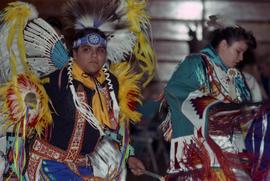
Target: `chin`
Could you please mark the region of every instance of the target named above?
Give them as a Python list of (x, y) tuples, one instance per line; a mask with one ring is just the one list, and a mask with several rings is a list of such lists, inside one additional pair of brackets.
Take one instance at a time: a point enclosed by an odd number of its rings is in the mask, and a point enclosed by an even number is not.
[(92, 75), (94, 75), (99, 72), (97, 71), (87, 71), (87, 74)]

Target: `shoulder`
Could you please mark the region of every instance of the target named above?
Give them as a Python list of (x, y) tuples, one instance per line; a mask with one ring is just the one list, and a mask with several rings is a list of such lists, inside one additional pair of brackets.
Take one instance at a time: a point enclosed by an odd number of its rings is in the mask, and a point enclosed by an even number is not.
[(195, 70), (202, 68), (203, 64), (203, 59), (201, 54), (191, 54), (187, 56), (183, 59), (183, 60), (179, 62), (175, 69), (174, 74), (174, 75), (179, 76), (176, 74), (181, 74), (181, 76), (187, 76), (194, 73)]
[(43, 80), (43, 84), (45, 88), (47, 91), (50, 90), (55, 91), (56, 89), (59, 90), (66, 86), (68, 82), (67, 68), (65, 66), (64, 68), (57, 70), (56, 71), (52, 73), (47, 76), (40, 78)]
[(203, 59), (203, 55), (199, 53), (195, 53), (197, 54), (191, 54), (185, 57), (185, 59), (181, 62), (184, 64), (193, 65), (197, 65), (202, 64)]

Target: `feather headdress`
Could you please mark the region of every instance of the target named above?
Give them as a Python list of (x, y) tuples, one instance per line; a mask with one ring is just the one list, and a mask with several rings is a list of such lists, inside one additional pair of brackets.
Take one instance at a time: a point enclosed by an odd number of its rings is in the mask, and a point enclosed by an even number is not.
[(221, 15), (217, 14), (218, 15), (211, 15), (209, 16), (209, 20), (207, 20), (207, 24), (208, 28), (213, 30), (227, 27), (231, 26), (232, 27), (238, 27), (238, 25), (236, 25), (236, 22), (232, 20)]
[(71, 0), (66, 5), (64, 9), (64, 14), (68, 27), (77, 30), (88, 28), (94, 28), (103, 32), (107, 38), (107, 58), (112, 63), (117, 63), (129, 60), (131, 56), (138, 62), (141, 69), (142, 75), (147, 74), (149, 78), (144, 82), (148, 82), (154, 77), (154, 70), (156, 63), (156, 58), (150, 44), (149, 32), (150, 28), (149, 18), (146, 14), (145, 10), (146, 6), (146, 0), (88, 0), (84, 1), (80, 0)]

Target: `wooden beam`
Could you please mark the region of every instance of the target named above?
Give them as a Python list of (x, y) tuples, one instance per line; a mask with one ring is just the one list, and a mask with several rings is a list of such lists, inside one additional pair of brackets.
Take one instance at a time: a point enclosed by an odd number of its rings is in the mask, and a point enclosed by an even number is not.
[(206, 19), (207, 19), (209, 15), (218, 14), (220, 14), (226, 17), (234, 20), (243, 21), (269, 21), (270, 19), (270, 10), (269, 12), (270, 6), (270, 2), (268, 1), (262, 2), (254, 1), (250, 2), (238, 1), (206, 1), (205, 4)]
[(157, 55), (158, 60), (173, 61), (177, 61), (189, 53), (189, 48), (187, 42), (171, 41), (154, 41), (154, 48)]

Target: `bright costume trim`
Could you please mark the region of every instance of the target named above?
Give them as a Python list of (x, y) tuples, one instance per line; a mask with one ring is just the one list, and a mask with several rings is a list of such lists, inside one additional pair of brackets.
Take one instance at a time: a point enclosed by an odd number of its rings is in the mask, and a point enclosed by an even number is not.
[[(223, 102), (241, 102), (249, 99), (250, 97), (247, 89), (244, 85), (244, 81), (239, 73), (232, 77), (228, 73), (229, 69), (223, 64), (221, 59), (212, 47), (208, 46), (199, 54), (191, 54), (183, 60), (175, 71), (172, 77), (165, 88), (165, 95), (170, 108), (172, 123), (172, 131), (171, 150), (170, 154), (171, 160), (169, 173), (173, 174), (178, 173), (180, 177), (182, 173), (189, 175), (186, 178), (201, 179), (208, 178), (213, 180), (218, 179), (212, 168), (218, 167), (227, 180), (235, 180), (237, 170), (246, 169), (245, 164), (240, 164), (239, 160), (246, 157), (242, 153), (242, 148), (237, 146), (235, 138), (222, 142), (217, 139), (224, 139), (231, 136), (230, 134), (222, 135), (224, 137), (218, 137), (213, 131), (219, 128), (214, 128), (212, 122), (218, 122), (214, 119), (210, 122), (210, 111)], [(200, 174), (194, 174), (200, 169), (202, 170)], [(230, 124), (234, 129), (235, 130), (235, 125)], [(214, 129), (212, 132), (210, 128)]]
[[(97, 119), (98, 121), (99, 119), (99, 123), (103, 128), (103, 124), (111, 128), (112, 126), (110, 122), (110, 120), (106, 104), (105, 97), (103, 91), (100, 90), (101, 88), (97, 88), (100, 89), (97, 91), (95, 93), (92, 103), (92, 110)], [(96, 89), (96, 85), (93, 77), (89, 76), (83, 76), (83, 72), (84, 73), (78, 65), (77, 65), (75, 61), (72, 67), (72, 71), (74, 79), (84, 83), (85, 86), (91, 89)], [(105, 76), (102, 70), (100, 70), (96, 77), (95, 78), (96, 78), (98, 82), (103, 83), (105, 80)], [(99, 95), (98, 91), (101, 93)]]
[(84, 45), (93, 46), (102, 45), (100, 46), (106, 47), (106, 45), (107, 41), (98, 34), (96, 33), (91, 33), (86, 36), (81, 38), (73, 43), (73, 48), (79, 48), (79, 47)]

